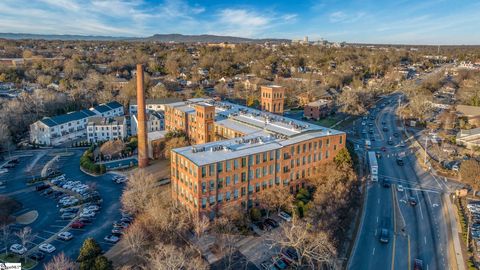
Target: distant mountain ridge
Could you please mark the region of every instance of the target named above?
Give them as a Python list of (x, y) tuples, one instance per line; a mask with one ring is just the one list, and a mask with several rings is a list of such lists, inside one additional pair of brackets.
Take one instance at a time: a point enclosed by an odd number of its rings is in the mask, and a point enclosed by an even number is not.
[(167, 42), (190, 43), (219, 43), (223, 42), (234, 43), (254, 43), (273, 42), (278, 43), (285, 42), (289, 42), (292, 40), (284, 39), (278, 39), (272, 38), (258, 39), (229, 36), (207, 35), (193, 35), (171, 34), (157, 34), (147, 37), (122, 37), (106, 36), (84, 35), (57, 35), (39, 34), (17, 33), (0, 33), (0, 38), (7, 39), (21, 40), (22, 39), (49, 40), (66, 40), (107, 41), (150, 41)]

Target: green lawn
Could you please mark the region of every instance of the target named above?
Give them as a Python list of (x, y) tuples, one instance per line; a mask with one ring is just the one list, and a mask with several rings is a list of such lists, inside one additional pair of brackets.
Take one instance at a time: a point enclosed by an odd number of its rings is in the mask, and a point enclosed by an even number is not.
[(337, 122), (339, 121), (334, 117), (326, 117), (328, 118), (321, 119), (318, 121), (316, 121), (317, 124), (321, 126), (328, 127), (332, 126), (333, 125)]
[(1, 262), (16, 263), (20, 262), (22, 266), (22, 269), (26, 269), (27, 270), (32, 268), (36, 266), (37, 264), (37, 262), (27, 258), (25, 262), (20, 256), (10, 253), (7, 254), (3, 253), (1, 254), (0, 255), (0, 260)]

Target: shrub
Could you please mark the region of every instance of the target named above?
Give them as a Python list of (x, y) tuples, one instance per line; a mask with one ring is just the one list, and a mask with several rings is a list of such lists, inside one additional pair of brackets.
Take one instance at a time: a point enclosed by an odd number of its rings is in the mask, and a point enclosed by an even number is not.
[(250, 211), (250, 217), (252, 221), (260, 221), (261, 219), (261, 211), (257, 208), (251, 208)]

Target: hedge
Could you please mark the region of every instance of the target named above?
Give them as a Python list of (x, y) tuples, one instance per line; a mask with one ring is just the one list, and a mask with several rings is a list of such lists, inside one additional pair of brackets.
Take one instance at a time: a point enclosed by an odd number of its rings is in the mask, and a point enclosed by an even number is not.
[(87, 150), (84, 153), (80, 159), (80, 164), (81, 168), (91, 173), (102, 174), (106, 172), (106, 168), (105, 165), (101, 164), (95, 164), (93, 161), (93, 152), (92, 147)]

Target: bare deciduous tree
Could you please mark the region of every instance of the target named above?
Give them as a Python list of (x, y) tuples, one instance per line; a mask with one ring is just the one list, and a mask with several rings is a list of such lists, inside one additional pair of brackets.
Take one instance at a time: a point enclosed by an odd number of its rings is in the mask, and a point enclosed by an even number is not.
[[(33, 234), (32, 235), (32, 231), (30, 227), (24, 227), (24, 228), (14, 234), (20, 239), (22, 245), (26, 248), (27, 244), (36, 236)], [(23, 256), (25, 260), (25, 253)]]
[(293, 197), (288, 188), (289, 187), (283, 187), (276, 186), (263, 191), (257, 197), (258, 201), (263, 208), (267, 210), (267, 215), (269, 217), (270, 211), (274, 211), (278, 212), (283, 208), (290, 209), (293, 204)]
[(157, 195), (155, 191), (157, 182), (153, 175), (147, 173), (142, 170), (137, 170), (130, 176), (126, 186), (125, 190), (122, 195), (121, 201), (124, 209), (132, 213), (139, 213), (145, 211), (148, 204), (150, 203), (151, 199)]
[(318, 269), (336, 269), (335, 263), (336, 257), (336, 249), (326, 233), (316, 230), (306, 222), (293, 219), (292, 222), (284, 223), (281, 225), (280, 229), (273, 232), (270, 239), (272, 247), (278, 249), (291, 248), (295, 250), (298, 256), (293, 262), (294, 265), (299, 268)]
[(148, 231), (143, 227), (142, 223), (139, 223), (135, 222), (127, 229), (124, 238), (129, 247), (133, 252), (136, 255), (140, 253), (145, 245), (147, 244), (148, 234), (147, 236)]
[(166, 245), (160, 244), (148, 254), (148, 259), (149, 265), (147, 265), (147, 269), (168, 270), (175, 270), (179, 269), (192, 270), (204, 270), (208, 269), (208, 265), (196, 255), (194, 251), (189, 248), (184, 248), (180, 249), (172, 245)]
[(44, 266), (44, 270), (73, 270), (76, 268), (75, 263), (62, 252), (63, 253), (57, 254), (59, 255), (54, 256), (52, 260)]

